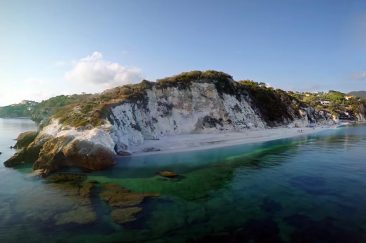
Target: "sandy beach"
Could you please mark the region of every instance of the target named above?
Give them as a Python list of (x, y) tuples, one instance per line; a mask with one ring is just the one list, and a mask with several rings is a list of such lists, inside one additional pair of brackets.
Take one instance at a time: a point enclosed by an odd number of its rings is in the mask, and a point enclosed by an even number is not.
[(188, 151), (201, 150), (229, 146), (269, 141), (274, 140), (306, 135), (319, 132), (330, 129), (334, 129), (336, 127), (324, 126), (311, 128), (307, 127), (299, 128), (283, 128), (285, 127), (256, 130), (249, 130), (242, 132), (230, 132), (210, 134), (187, 134), (163, 137), (158, 140), (145, 140), (144, 144), (132, 147), (131, 150), (133, 156), (163, 153), (170, 153)]

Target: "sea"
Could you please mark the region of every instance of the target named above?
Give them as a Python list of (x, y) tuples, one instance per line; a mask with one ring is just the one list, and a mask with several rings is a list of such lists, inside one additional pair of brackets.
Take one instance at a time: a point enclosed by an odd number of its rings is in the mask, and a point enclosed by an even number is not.
[[(187, 152), (119, 158), (114, 167), (104, 171), (95, 172), (71, 171), (80, 174), (96, 186), (88, 199), (81, 198), (70, 184), (56, 183), (43, 178), (38, 178), (31, 175), (31, 163), (17, 168), (5, 168), (2, 163), (17, 151), (9, 147), (15, 144), (15, 139), (20, 132), (38, 129), (35, 123), (25, 119), (0, 119), (0, 204), (0, 242), (333, 242), (366, 242), (366, 125), (350, 125), (309, 135), (302, 135), (289, 139), (282, 139), (266, 142)], [(147, 198), (134, 207), (139, 207), (138, 213), (124, 223), (116, 223), (111, 216), (112, 209), (101, 197), (100, 188), (108, 184), (116, 184), (134, 193), (152, 193), (156, 196)], [(172, 179), (159, 176), (161, 169), (175, 172), (178, 176)]]

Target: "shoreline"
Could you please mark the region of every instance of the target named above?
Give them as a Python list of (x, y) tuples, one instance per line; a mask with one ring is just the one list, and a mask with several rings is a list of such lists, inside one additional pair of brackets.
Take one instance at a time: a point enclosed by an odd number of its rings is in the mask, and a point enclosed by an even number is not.
[(204, 150), (247, 144), (251, 144), (295, 137), (312, 134), (332, 129), (335, 129), (339, 126), (319, 126), (312, 128), (307, 127), (299, 128), (285, 128), (283, 127), (258, 130), (250, 130), (242, 132), (231, 132), (211, 134), (190, 134), (178, 135), (163, 137), (158, 140), (145, 140), (144, 144), (131, 147), (131, 157), (159, 154), (174, 153)]

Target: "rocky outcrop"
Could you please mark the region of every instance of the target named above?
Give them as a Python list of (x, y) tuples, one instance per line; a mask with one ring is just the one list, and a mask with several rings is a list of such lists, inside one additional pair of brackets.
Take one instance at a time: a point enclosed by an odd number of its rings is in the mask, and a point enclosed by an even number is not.
[(14, 167), (21, 164), (28, 163), (33, 163), (33, 169), (38, 171), (39, 174), (45, 176), (52, 172), (65, 167), (74, 167), (86, 170), (101, 170), (110, 167), (114, 164), (114, 152), (99, 144), (84, 140), (79, 140), (70, 135), (57, 137), (51, 136), (50, 134), (40, 133), (28, 146), (23, 148), (18, 151), (9, 159), (4, 164), (6, 167)]
[(17, 141), (14, 147), (17, 149), (20, 149), (28, 147), (34, 140), (38, 134), (38, 132), (34, 131), (26, 131), (28, 132), (24, 132), (20, 134), (19, 134), (16, 140)]
[(45, 174), (46, 174), (64, 167), (75, 167), (87, 170), (101, 170), (109, 167), (114, 164), (113, 159), (114, 155), (113, 152), (98, 144), (83, 140), (76, 140), (72, 137), (57, 137), (49, 139), (43, 146), (38, 157), (33, 166), (33, 170), (43, 169)]
[[(325, 112), (319, 112), (299, 102), (284, 91), (279, 91), (258, 89), (252, 90), (245, 85), (233, 80), (231, 76), (220, 72), (209, 71), (207, 72), (192, 72), (153, 82), (144, 81), (140, 84), (123, 87), (119, 87), (90, 98), (92, 102), (85, 105), (75, 106), (55, 115), (47, 125), (43, 126), (38, 134), (23, 134), (19, 148), (23, 147), (11, 158), (5, 162), (6, 166), (11, 167), (24, 163), (33, 163), (33, 168), (47, 175), (64, 167), (76, 167), (85, 170), (99, 170), (112, 166), (115, 155), (127, 155), (131, 153), (131, 147), (141, 145), (144, 141), (178, 134), (205, 133), (240, 132), (248, 129), (264, 129), (275, 126), (304, 126), (314, 123), (328, 123), (331, 119), (330, 115)], [(108, 100), (108, 105), (102, 104), (103, 100)], [(93, 114), (93, 104), (97, 107)]]

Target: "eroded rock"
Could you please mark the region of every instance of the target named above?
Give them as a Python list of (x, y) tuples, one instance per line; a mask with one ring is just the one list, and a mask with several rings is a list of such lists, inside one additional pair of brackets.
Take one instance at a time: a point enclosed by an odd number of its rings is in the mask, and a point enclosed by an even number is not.
[(22, 148), (16, 152), (13, 156), (3, 163), (7, 167), (15, 167), (22, 164), (29, 163), (33, 163), (37, 160), (44, 143), (50, 139), (50, 136), (46, 135), (38, 135), (34, 140), (34, 141), (30, 143), (27, 147)]

